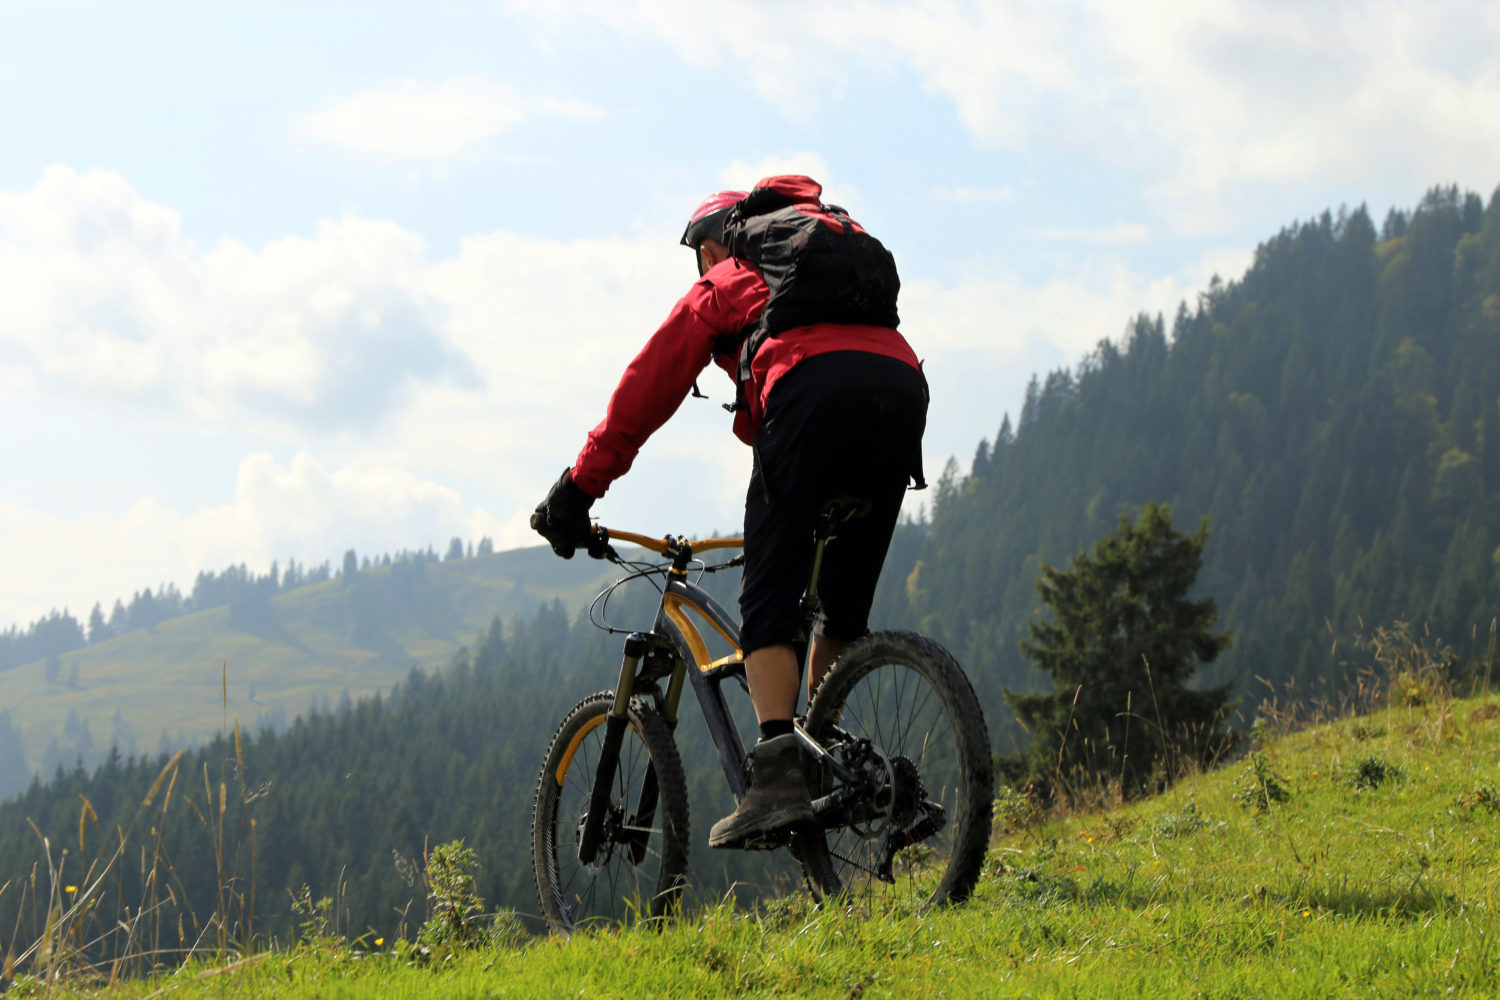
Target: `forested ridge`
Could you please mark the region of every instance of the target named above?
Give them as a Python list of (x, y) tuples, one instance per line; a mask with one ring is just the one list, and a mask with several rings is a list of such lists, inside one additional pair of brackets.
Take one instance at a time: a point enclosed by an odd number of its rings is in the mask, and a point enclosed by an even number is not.
[[(1313, 693), (1360, 664), (1359, 636), (1374, 626), (1406, 619), (1449, 641), (1470, 667), (1494, 655), (1492, 626), (1500, 599), (1500, 204), (1448, 188), (1432, 190), (1411, 213), (1391, 212), (1378, 231), (1362, 207), (1291, 225), (1263, 244), (1242, 279), (1215, 283), (1171, 319), (1139, 316), (1121, 341), (1104, 341), (1077, 366), (1034, 380), (1018, 419), (979, 446), (967, 475), (953, 463), (936, 484), (928, 522), (903, 528), (890, 558), (875, 617), (878, 624), (919, 626), (950, 646), (976, 682), (992, 729), (1008, 738), (1016, 732), (1002, 692), (1040, 684), (1018, 645), (1037, 610), (1036, 580), (1043, 563), (1059, 565), (1150, 500), (1169, 502), (1178, 524), (1190, 529), (1207, 516), (1211, 528), (1196, 592), (1215, 598), (1234, 642), (1199, 683), (1234, 681), (1247, 709), (1271, 686)], [(315, 895), (342, 895), (354, 929), (393, 930), (395, 910), (421, 894), (404, 883), (393, 857), (419, 855), (423, 843), (462, 837), (478, 852), (485, 903), (533, 912), (528, 834), (531, 794), (544, 744), (570, 704), (612, 683), (619, 645), (553, 604), (527, 623), (493, 626), (441, 676), (414, 674), (390, 697), (302, 720), (285, 733), (246, 734), (243, 771), (232, 778), (254, 798), (245, 808), (256, 819), (258, 926), (286, 928), (286, 893), (306, 881)], [(106, 832), (127, 821), (166, 759), (152, 757), (57, 776), (0, 808), (0, 881), (28, 872), (40, 849), (28, 816), (59, 845), (77, 842), (82, 795)], [(702, 836), (724, 805), (716, 763), (704, 747), (701, 724), (687, 710), (678, 734), (692, 785), (695, 877), (709, 885), (726, 885), (740, 859), (707, 853)], [(215, 875), (205, 828), (190, 811), (162, 823), (176, 868), (201, 914), (212, 910)], [(227, 740), (183, 760), (185, 794), (202, 796), (204, 768), (216, 777), (234, 752)]]
[[(212, 738), (228, 712), (249, 729), (285, 729), (297, 712), (387, 690), (412, 668), (440, 668), (461, 646), (470, 645), (494, 617), (531, 616), (539, 605), (557, 597), (573, 608), (608, 578), (605, 565), (593, 564), (584, 573), (540, 548), (493, 552), (483, 539), (472, 557), (455, 538), (445, 559), (428, 550), (359, 560), (349, 551), (340, 570), (324, 580), (320, 571), (271, 573), (257, 577), (233, 566), (223, 574), (199, 573), (192, 602), (206, 606), (137, 627), (75, 650), (0, 672), (0, 800), (24, 790), (36, 773), (49, 776), (59, 767), (97, 767), (113, 745), (125, 756), (142, 752), (170, 752)], [(229, 683), (220, 706), (219, 667), (228, 664)], [(255, 579), (254, 587), (216, 586)]]
[[(396, 852), (409, 860), (420, 856), (425, 841), (465, 837), (486, 861), (486, 895), (509, 901), (525, 882), (528, 851), (521, 822), (541, 743), (550, 735), (549, 720), (567, 709), (573, 690), (592, 683), (579, 676), (590, 657), (578, 648), (561, 606), (548, 606), (505, 641), (498, 623), (439, 676), (415, 671), (387, 696), (361, 700), (332, 712), (299, 717), (287, 732), (242, 733), (238, 761), (232, 732), (186, 756), (179, 764), (175, 803), (159, 800), (132, 834), (150, 844), (149, 828), (159, 829), (191, 913), (203, 920), (213, 913), (218, 882), (210, 827), (197, 813), (213, 814), (213, 794), (222, 779), (233, 790), (228, 824), (229, 870), (248, 880), (251, 870), (249, 818), (255, 818), (255, 873), (261, 910), (256, 923), (269, 933), (290, 928), (289, 892), (306, 883), (319, 895), (339, 896), (362, 927), (373, 922), (387, 934), (395, 927), (391, 915), (416, 895), (416, 913), (421, 913), (421, 893), (408, 887), (393, 862)], [(116, 827), (127, 827), (167, 761), (166, 754), (125, 759), (116, 754), (95, 772), (60, 772), (0, 808), (0, 855), (7, 878), (25, 872), (42, 852), (26, 818), (54, 834), (52, 843), (78, 850), (81, 800), (86, 799), (101, 822), (85, 836), (108, 843)], [(126, 905), (142, 898), (140, 873), (133, 856), (122, 868)], [(76, 852), (63, 874), (72, 884), (84, 879)]]
[(1240, 281), (1215, 283), (1165, 325), (1161, 317), (1138, 316), (1121, 343), (1105, 341), (1076, 367), (1033, 380), (1016, 425), (1006, 418), (994, 439), (980, 444), (967, 477), (951, 466), (938, 487), (929, 536), (908, 588), (914, 617), (953, 647), (995, 706), (1000, 685), (1025, 688), (1037, 682), (1018, 647), (1037, 605), (1034, 585), (1042, 563), (1059, 564), (1150, 500), (1169, 502), (1178, 523), (1189, 528), (1206, 516), (1212, 528), (1197, 589), (1215, 598), (1235, 642), (1199, 682), (1235, 681), (1249, 709), (1269, 692), (1255, 677), (1306, 695), (1360, 665), (1358, 639), (1372, 627), (1404, 619), (1449, 642), (1463, 659), (1493, 656), (1492, 626), (1500, 600), (1500, 192), (1485, 207), (1479, 196), (1444, 187), (1430, 192), (1412, 213), (1391, 212), (1378, 233), (1363, 207), (1290, 226), (1258, 248), (1252, 266)]

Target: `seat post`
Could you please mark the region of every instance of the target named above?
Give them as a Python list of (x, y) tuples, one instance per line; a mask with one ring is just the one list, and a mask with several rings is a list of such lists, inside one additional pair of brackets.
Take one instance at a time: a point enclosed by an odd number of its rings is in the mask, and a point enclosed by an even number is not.
[(810, 576), (800, 605), (806, 620), (806, 627), (810, 638), (812, 624), (821, 606), (817, 591), (825, 549), (828, 541), (836, 535), (839, 525), (869, 512), (870, 502), (861, 498), (841, 496), (827, 502), (820, 511), (815, 529), (815, 545)]

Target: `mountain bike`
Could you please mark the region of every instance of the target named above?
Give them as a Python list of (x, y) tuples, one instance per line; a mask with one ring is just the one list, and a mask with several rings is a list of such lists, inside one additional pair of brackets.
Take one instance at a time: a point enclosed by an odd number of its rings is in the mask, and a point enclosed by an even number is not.
[[(616, 688), (586, 697), (565, 716), (546, 751), (535, 796), (532, 831), (535, 877), (543, 915), (552, 931), (566, 933), (592, 925), (661, 920), (673, 912), (685, 889), (690, 828), (687, 782), (674, 738), (684, 686), (691, 684), (728, 787), (738, 802), (748, 787), (747, 753), (731, 712), (726, 687), (748, 690), (736, 619), (700, 586), (703, 575), (742, 565), (743, 555), (709, 566), (702, 554), (741, 547), (742, 538), (655, 538), (597, 527), (587, 550), (629, 571), (595, 600), (590, 620), (615, 633), (599, 608), (620, 585), (640, 578), (655, 582), (661, 597), (652, 629), (627, 633)], [(870, 633), (844, 650), (822, 677), (803, 717), (795, 721), (816, 818), (751, 846), (790, 850), (814, 899), (896, 891), (930, 906), (965, 900), (978, 881), (989, 834), (992, 805), (992, 765), (987, 727), (971, 684), (942, 645), (910, 631)], [(859, 503), (844, 501), (825, 508), (813, 541), (816, 547), (803, 607), (809, 625), (818, 613), (817, 586), (825, 546), (839, 524), (860, 513)], [(663, 558), (660, 562), (625, 559), (611, 542), (629, 543)], [(710, 640), (731, 651), (716, 658), (710, 653)]]

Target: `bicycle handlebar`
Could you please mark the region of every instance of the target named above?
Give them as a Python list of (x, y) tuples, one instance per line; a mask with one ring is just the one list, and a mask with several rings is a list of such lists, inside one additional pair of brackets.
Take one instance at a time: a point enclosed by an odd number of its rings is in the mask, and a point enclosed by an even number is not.
[(610, 544), (611, 540), (617, 540), (638, 546), (660, 555), (674, 556), (685, 545), (695, 553), (730, 548), (743, 548), (743, 537), (723, 537), (692, 541), (682, 537), (655, 538), (635, 533), (615, 530), (599, 525), (593, 529), (587, 548), (589, 555), (595, 558), (609, 558), (614, 554)]

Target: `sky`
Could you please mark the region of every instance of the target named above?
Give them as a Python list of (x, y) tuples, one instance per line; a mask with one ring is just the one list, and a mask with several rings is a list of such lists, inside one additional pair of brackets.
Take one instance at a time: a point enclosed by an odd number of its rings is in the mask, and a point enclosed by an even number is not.
[[(537, 543), (525, 521), (600, 418), (620, 373), (697, 275), (677, 237), (701, 196), (777, 173), (808, 173), (895, 253), (902, 275), (902, 326), (934, 390), (926, 443), (929, 479), (1018, 414), (1029, 377), (1076, 363), (1142, 312), (1172, 315), (1217, 276), (1240, 277), (1261, 240), (1329, 208), (1410, 209), (1433, 184), (1456, 184), (1489, 198), (1500, 182), (1500, 4), (1475, 2), (966, 2), (591, 0), (395, 3), (0, 0), (0, 630), (66, 607), (77, 617), (169, 582), (188, 592), (199, 570), (324, 562), (490, 537), (500, 549)], [(730, 433), (731, 384), (712, 368), (700, 383), (712, 401), (689, 399), (593, 510), (605, 524), (649, 535), (738, 529), (750, 454)]]

